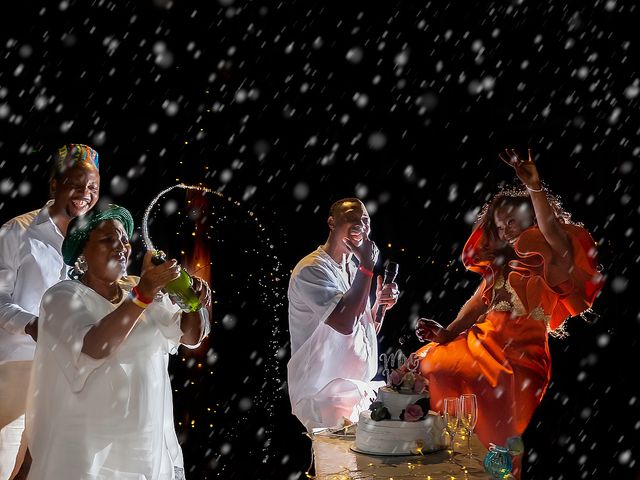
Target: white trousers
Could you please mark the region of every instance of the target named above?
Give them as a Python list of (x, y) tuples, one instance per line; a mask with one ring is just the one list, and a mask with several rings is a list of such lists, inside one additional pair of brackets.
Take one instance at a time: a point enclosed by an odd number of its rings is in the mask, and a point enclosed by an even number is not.
[(27, 446), (26, 437), (24, 437), (26, 401), (32, 361), (21, 361), (19, 362), (10, 362), (0, 365), (0, 480), (7, 480), (13, 477), (17, 472), (22, 463)]

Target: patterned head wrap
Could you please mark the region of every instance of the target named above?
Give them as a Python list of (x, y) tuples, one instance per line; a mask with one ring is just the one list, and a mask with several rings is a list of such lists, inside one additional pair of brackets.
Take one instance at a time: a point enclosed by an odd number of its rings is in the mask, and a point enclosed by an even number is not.
[(58, 149), (54, 156), (54, 171), (57, 176), (61, 174), (78, 163), (91, 163), (99, 170), (99, 153), (87, 145), (79, 144), (70, 144), (62, 146)]
[(106, 209), (102, 210), (95, 208), (85, 214), (71, 220), (68, 227), (67, 234), (63, 242), (62, 247), (63, 261), (70, 266), (74, 266), (78, 258), (87, 242), (92, 231), (102, 222), (108, 220), (117, 220), (122, 224), (129, 238), (133, 235), (134, 225), (133, 218), (128, 210), (117, 205), (111, 204)]

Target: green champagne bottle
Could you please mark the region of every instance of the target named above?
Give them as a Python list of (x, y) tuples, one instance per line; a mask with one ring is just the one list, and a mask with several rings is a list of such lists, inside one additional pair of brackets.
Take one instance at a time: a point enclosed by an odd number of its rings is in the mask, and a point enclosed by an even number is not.
[[(196, 312), (201, 306), (198, 294), (195, 291), (192, 286), (193, 280), (184, 268), (181, 267), (180, 276), (170, 282), (165, 286), (164, 290), (175, 303), (179, 305), (183, 312)], [(152, 263), (159, 265), (167, 261), (166, 256), (164, 252), (160, 251), (156, 251), (152, 257)]]

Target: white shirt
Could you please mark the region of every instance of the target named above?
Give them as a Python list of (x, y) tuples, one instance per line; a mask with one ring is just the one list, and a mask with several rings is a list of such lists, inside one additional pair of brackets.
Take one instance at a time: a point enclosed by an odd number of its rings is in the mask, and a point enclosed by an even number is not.
[(350, 262), (343, 266), (333, 260), (322, 248), (318, 248), (299, 262), (293, 270), (289, 285), (289, 322), (292, 356), (288, 364), (288, 388), (293, 412), (308, 429), (337, 426), (344, 417), (357, 422), (360, 411), (367, 409), (376, 386), (370, 382), (377, 372), (377, 342), (375, 328), (368, 301), (363, 315), (358, 321), (350, 335), (344, 335), (324, 323), (350, 286), (356, 270)]
[(32, 360), (35, 352), (35, 343), (31, 337), (25, 333), (24, 328), (38, 313), (43, 294), (48, 288), (62, 280), (67, 278), (67, 267), (62, 260), (61, 249), (63, 236), (49, 215), (49, 207), (54, 201), (49, 201), (43, 208), (18, 216), (3, 225), (0, 231), (0, 364), (6, 362)]
[[(168, 354), (177, 352), (181, 335), (179, 309), (163, 294), (146, 309), (126, 340), (108, 358), (96, 360), (81, 351), (85, 335), (90, 328), (118, 306), (113, 304), (79, 281), (63, 281), (49, 289), (43, 298), (39, 321), (39, 336), (32, 372), (27, 407), (27, 432), (33, 461), (29, 475), (30, 480), (55, 479), (174, 480), (174, 467), (183, 468), (183, 459), (174, 428), (171, 387), (168, 372)], [(132, 285), (123, 284), (123, 288), (130, 289)]]

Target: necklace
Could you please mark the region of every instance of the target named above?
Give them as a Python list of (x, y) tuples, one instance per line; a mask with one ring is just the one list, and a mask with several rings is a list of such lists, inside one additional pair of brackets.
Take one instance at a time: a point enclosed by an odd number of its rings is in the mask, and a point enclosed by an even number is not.
[(115, 296), (110, 299), (108, 299), (111, 303), (115, 304), (119, 303), (122, 299), (123, 295), (123, 290), (118, 284), (118, 291)]
[[(122, 300), (123, 294), (123, 289), (119, 286), (121, 285), (116, 285), (118, 290), (117, 290), (116, 294), (109, 298), (103, 296), (106, 300), (113, 304), (117, 304), (118, 303)], [(88, 285), (81, 277), (80, 282), (86, 286), (93, 289), (95, 291), (90, 285)]]

